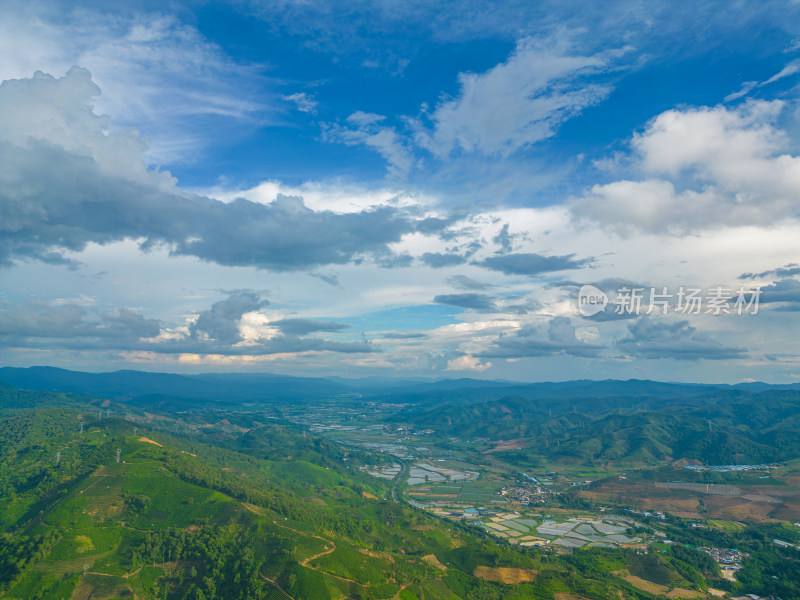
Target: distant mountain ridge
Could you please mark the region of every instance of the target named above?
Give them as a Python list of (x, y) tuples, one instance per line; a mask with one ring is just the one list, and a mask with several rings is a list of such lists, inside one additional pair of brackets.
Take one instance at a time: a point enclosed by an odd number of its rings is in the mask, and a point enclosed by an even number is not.
[(778, 462), (800, 457), (800, 390), (782, 388), (756, 392), (731, 387), (724, 389), (710, 387), (700, 393), (679, 397), (640, 396), (555, 398), (535, 399), (513, 396), (467, 404), (448, 402), (431, 405), (410, 405), (390, 418), (395, 424), (432, 429), (439, 434), (460, 440), (484, 440), (489, 451), (512, 463), (527, 464), (549, 462), (637, 463), (654, 465), (678, 459), (698, 460), (707, 464), (721, 464)]
[(119, 400), (129, 400), (142, 396), (156, 396), (194, 399), (226, 403), (231, 402), (239, 403), (254, 400), (290, 399), (295, 397), (318, 398), (333, 394), (345, 393), (349, 390), (340, 384), (328, 380), (267, 374), (222, 374), (186, 375), (125, 370), (107, 373), (88, 373), (48, 367), (13, 368), (4, 366), (0, 371), (0, 381), (18, 388), (43, 391), (82, 393)]
[(156, 396), (238, 403), (249, 400), (316, 399), (343, 394), (357, 394), (404, 402), (446, 402), (456, 400), (467, 403), (484, 401), (505, 396), (518, 396), (530, 399), (591, 397), (595, 398), (630, 397), (673, 398), (705, 393), (714, 390), (734, 390), (763, 391), (769, 389), (800, 389), (800, 384), (774, 385), (758, 382), (733, 385), (715, 384), (669, 383), (645, 380), (578, 380), (563, 382), (528, 383), (484, 380), (466, 378), (429, 381), (385, 378), (347, 379), (342, 378), (302, 377), (264, 373), (215, 373), (190, 375), (129, 370), (101, 373), (89, 373), (44, 366), (26, 368), (0, 367), (0, 381), (19, 388), (34, 390), (83, 393), (125, 401), (140, 396)]

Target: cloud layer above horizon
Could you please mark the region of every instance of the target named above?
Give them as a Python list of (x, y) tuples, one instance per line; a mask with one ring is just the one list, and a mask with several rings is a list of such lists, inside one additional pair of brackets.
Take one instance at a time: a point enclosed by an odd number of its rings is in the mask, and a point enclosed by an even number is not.
[[(297, 6), (187, 4), (173, 11), (143, 3), (109, 19), (87, 4), (67, 9), (56, 3), (9, 9), (0, 46), (28, 48), (27, 53), (0, 53), (0, 336), (0, 363), (16, 366), (43, 364), (92, 370), (127, 367), (167, 370), (266, 370), (302, 374), (461, 376), (468, 373), (516, 380), (628, 377), (695, 381), (800, 380), (800, 358), (793, 335), (800, 312), (800, 102), (800, 33), (785, 16), (800, 7), (777, 1), (716, 11), (720, 3), (700, 2), (695, 9), (709, 17), (701, 35), (692, 14), (664, 2), (647, 7), (619, 0), (603, 14), (564, 7), (505, 7), (488, 16), (478, 3), (459, 4), (452, 23), (433, 19), (431, 6), (409, 4), (397, 13), (377, 2), (334, 9), (312, 2)], [(579, 289), (589, 283), (609, 296), (608, 309), (594, 316), (579, 311)], [(618, 303), (624, 289), (641, 292), (641, 310), (625, 311)], [(698, 311), (685, 310), (683, 292), (700, 289), (706, 298)], [(734, 300), (757, 292), (759, 304), (738, 315)], [(714, 289), (728, 296), (723, 310), (714, 310)], [(743, 64), (741, 46), (759, 58)], [(767, 26), (778, 32), (767, 41), (759, 33)], [(704, 60), (712, 53), (718, 58), (712, 71)], [(383, 41), (377, 54), (367, 51), (376, 40)]]

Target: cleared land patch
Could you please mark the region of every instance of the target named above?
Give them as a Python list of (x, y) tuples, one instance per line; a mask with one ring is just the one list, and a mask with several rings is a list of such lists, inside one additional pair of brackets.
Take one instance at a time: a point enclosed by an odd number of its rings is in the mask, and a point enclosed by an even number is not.
[(121, 577), (98, 574), (86, 574), (81, 577), (80, 582), (73, 593), (72, 600), (104, 600), (114, 598), (126, 598), (133, 597), (133, 593), (131, 589)]
[(163, 447), (163, 445), (149, 438), (145, 437), (139, 437), (138, 441), (151, 444), (159, 447)]
[(507, 584), (514, 584), (534, 581), (537, 574), (535, 570), (506, 567), (499, 567), (477, 566), (474, 572), (474, 576), (489, 581)]
[(422, 560), (441, 571), (446, 571), (447, 567), (439, 561), (437, 557), (433, 554), (428, 554), (430, 555), (423, 556)]

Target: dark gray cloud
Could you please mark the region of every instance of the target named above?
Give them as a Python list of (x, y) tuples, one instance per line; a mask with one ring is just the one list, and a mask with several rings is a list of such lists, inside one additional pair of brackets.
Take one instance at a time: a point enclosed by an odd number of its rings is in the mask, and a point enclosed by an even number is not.
[(417, 223), (417, 231), (424, 234), (436, 234), (443, 231), (459, 220), (460, 215), (451, 215), (450, 217), (446, 218), (429, 217), (421, 220)]
[(495, 300), (491, 295), (472, 293), (465, 293), (463, 294), (450, 294), (438, 295), (434, 297), (433, 302), (438, 304), (442, 304), (475, 310), (491, 310), (495, 309)]
[(424, 332), (408, 332), (387, 332), (382, 334), (382, 337), (386, 339), (397, 339), (401, 340), (406, 339), (419, 339), (426, 338), (427, 334)]
[(145, 318), (143, 315), (127, 308), (119, 308), (116, 313), (112, 312), (104, 313), (101, 317), (103, 325), (103, 331), (107, 337), (111, 337), (128, 336), (140, 338), (150, 338), (158, 336), (160, 332), (160, 324), (158, 320)]
[(27, 338), (56, 339), (91, 338), (114, 339), (134, 339), (159, 336), (160, 326), (158, 320), (148, 319), (134, 311), (123, 307), (114, 312), (92, 314), (84, 307), (73, 303), (51, 304), (40, 302), (33, 302), (23, 306), (6, 305), (0, 307), (0, 338), (6, 346), (12, 341)]
[[(129, 134), (108, 133), (106, 120), (94, 114), (89, 106), (99, 91), (86, 70), (74, 69), (60, 80), (48, 76), (0, 83), (0, 106), (16, 120), (14, 129), (0, 125), (0, 266), (27, 259), (76, 266), (63, 251), (81, 251), (90, 243), (106, 244), (127, 239), (137, 240), (145, 250), (164, 245), (174, 255), (192, 256), (225, 266), (248, 266), (275, 271), (306, 270), (321, 266), (373, 259), (386, 266), (402, 266), (411, 263), (411, 257), (395, 257), (389, 245), (421, 227), (428, 233), (446, 225), (446, 221), (417, 218), (410, 209), (385, 206), (346, 214), (308, 208), (300, 198), (280, 196), (267, 205), (239, 198), (227, 203), (179, 190), (168, 173), (147, 172), (141, 161), (143, 142)], [(36, 105), (38, 110), (25, 111), (28, 104)], [(47, 118), (62, 127), (54, 127)]]
[(782, 267), (758, 273), (744, 273), (738, 277), (741, 279), (763, 279), (768, 277), (785, 278), (800, 275), (800, 266), (796, 263), (790, 263)]
[(541, 309), (541, 303), (534, 298), (525, 298), (518, 302), (517, 299), (508, 299), (508, 303), (501, 306), (500, 309), (503, 312), (512, 313), (518, 315), (524, 315)]
[(548, 323), (547, 339), (543, 339), (543, 333), (537, 328), (532, 326), (524, 327), (515, 332), (502, 335), (493, 343), (491, 347), (477, 355), (483, 358), (524, 358), (557, 355), (561, 354), (587, 358), (597, 356), (605, 349), (602, 345), (591, 344), (578, 340), (575, 334), (575, 328), (568, 317), (555, 317)]
[(337, 274), (333, 273), (312, 272), (308, 274), (334, 287), (341, 287)]
[(189, 255), (228, 266), (252, 266), (277, 271), (299, 270), (324, 265), (357, 262), (369, 254), (383, 267), (401, 267), (411, 265), (412, 257), (405, 255), (395, 256), (388, 247), (388, 243), (397, 242), (404, 234), (414, 231), (414, 222), (410, 217), (393, 208), (383, 207), (357, 213), (339, 214), (327, 211), (314, 211), (305, 206), (301, 198), (279, 197), (267, 206), (240, 199), (228, 204), (205, 200), (199, 203), (211, 203), (210, 209), (194, 231), (187, 236), (165, 232), (165, 238), (174, 243), (173, 253)]
[(401, 254), (393, 254), (387, 250), (387, 251), (376, 252), (374, 256), (376, 264), (383, 268), (391, 269), (394, 268), (405, 268), (411, 266), (413, 263), (413, 257), (409, 254), (405, 253)]
[(485, 268), (501, 272), (507, 275), (517, 275), (536, 276), (544, 273), (576, 269), (581, 268), (591, 263), (593, 259), (574, 259), (574, 254), (559, 256), (549, 256), (533, 253), (516, 253), (489, 257), (474, 264)]
[(291, 335), (305, 335), (317, 332), (337, 332), (351, 327), (348, 324), (300, 318), (287, 318), (281, 320), (269, 322), (269, 325), (276, 327), (281, 330), (284, 334)]
[(775, 308), (774, 310), (791, 312), (800, 311), (800, 280), (794, 279), (784, 279), (760, 288), (762, 293), (759, 299), (759, 304), (782, 303), (782, 305)]
[(210, 309), (200, 313), (190, 329), (192, 337), (209, 339), (225, 344), (232, 344), (241, 340), (239, 326), (242, 316), (247, 313), (255, 311), (269, 304), (269, 300), (262, 300), (258, 293), (251, 291), (242, 291), (231, 294), (228, 298), (214, 303)]
[(245, 342), (239, 334), (239, 325), (242, 315), (264, 306), (266, 302), (255, 292), (235, 292), (200, 314), (186, 336), (173, 331), (167, 338), (158, 338), (162, 329), (159, 322), (126, 308), (105, 312), (91, 310), (73, 303), (51, 304), (36, 302), (21, 307), (7, 303), (0, 305), (0, 346), (15, 348), (85, 350), (142, 351), (164, 354), (213, 354), (233, 356), (310, 352), (367, 353), (376, 351), (370, 341), (341, 342), (317, 337), (305, 337), (305, 333), (341, 330), (342, 324), (301, 319), (286, 319), (282, 324), (282, 335), (270, 339)]
[(509, 225), (506, 223), (498, 234), (498, 235), (493, 238), (493, 242), (499, 245), (501, 247), (497, 254), (506, 254), (512, 251), (512, 237), (509, 233)]
[(460, 265), (466, 263), (466, 257), (460, 254), (452, 253), (433, 253), (429, 252), (423, 254), (420, 258), (423, 263), (432, 268), (441, 268)]
[[(165, 243), (173, 255), (186, 255), (227, 266), (249, 266), (276, 271), (302, 270), (329, 264), (343, 264), (377, 254), (387, 266), (392, 253), (387, 246), (415, 229), (413, 218), (393, 208), (384, 207), (357, 213), (339, 214), (308, 209), (300, 198), (279, 197), (267, 205), (239, 199), (227, 204), (203, 197), (164, 191), (104, 174), (90, 161), (70, 155), (62, 150), (31, 142), (27, 151), (0, 142), (0, 238), (0, 264), (7, 265), (20, 258), (31, 258), (52, 263), (73, 264), (59, 256), (60, 250), (82, 251), (90, 241), (102, 244), (128, 239), (139, 239), (144, 250)], [(28, 184), (38, 180), (39, 185), (5, 185), (11, 170), (21, 173)]]
[(650, 359), (696, 360), (700, 359), (717, 360), (739, 358), (744, 358), (747, 354), (744, 348), (726, 346), (690, 325), (687, 320), (677, 321), (667, 321), (642, 317), (635, 322), (628, 325), (628, 335), (616, 341), (616, 347), (628, 356)]
[[(445, 294), (435, 296), (432, 302), (486, 312), (493, 311), (523, 315), (534, 311), (540, 308), (540, 303), (533, 298), (524, 297), (517, 295), (494, 295), (472, 292), (467, 293)], [(466, 287), (466, 289), (487, 289), (491, 287), (479, 284), (477, 288)], [(466, 277), (467, 286), (477, 282)], [(456, 280), (460, 283), (465, 283), (461, 280)]]
[(459, 289), (471, 291), (485, 291), (495, 287), (494, 285), (483, 283), (465, 275), (455, 275), (448, 278), (446, 282), (452, 286)]

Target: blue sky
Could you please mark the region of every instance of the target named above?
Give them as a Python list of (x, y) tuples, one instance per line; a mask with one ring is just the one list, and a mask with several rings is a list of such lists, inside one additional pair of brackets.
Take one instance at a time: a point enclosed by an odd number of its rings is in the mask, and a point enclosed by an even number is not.
[[(796, 337), (800, 312), (800, 106), (800, 4), (793, 2), (622, 2), (362, 2), (188, 2), (64, 3), (0, 4), (0, 363), (17, 366), (44, 364), (95, 371), (122, 368), (177, 371), (256, 370), (308, 375), (478, 377), (526, 380), (627, 377), (693, 381), (798, 381), (800, 366)], [(721, 315), (706, 301), (697, 315), (680, 309), (679, 289), (723, 290), (731, 297)], [(587, 283), (605, 292), (610, 304), (602, 315), (588, 316), (579, 311), (578, 290)], [(646, 308), (635, 315), (616, 310), (621, 288), (642, 289)], [(736, 314), (734, 303), (737, 292), (759, 294), (758, 314)], [(646, 309), (654, 289), (671, 295), (666, 313)]]

